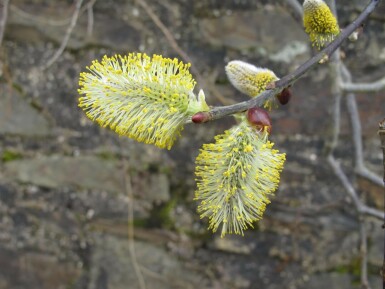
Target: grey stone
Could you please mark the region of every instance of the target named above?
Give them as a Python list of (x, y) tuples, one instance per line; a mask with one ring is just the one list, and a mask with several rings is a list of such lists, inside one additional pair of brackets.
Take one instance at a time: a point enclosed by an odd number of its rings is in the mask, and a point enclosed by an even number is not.
[(42, 137), (50, 134), (50, 125), (47, 119), (27, 102), (14, 88), (4, 85), (0, 85), (0, 134), (27, 136), (33, 136)]
[(54, 188), (66, 186), (73, 186), (82, 188), (102, 190), (117, 192), (123, 190), (122, 175), (117, 169), (117, 162), (104, 160), (93, 157), (84, 156), (78, 157), (69, 157), (55, 156), (47, 157), (45, 156), (40, 158), (17, 160), (5, 164), (5, 174), (11, 178), (24, 183), (31, 183), (36, 185), (50, 188)]
[(308, 45), (306, 42), (292, 41), (284, 46), (282, 49), (275, 53), (269, 55), (270, 60), (274, 61), (275, 62), (282, 62), (286, 64), (289, 64), (294, 61), (296, 57), (304, 54), (308, 53)]
[[(306, 36), (302, 31), (300, 27), (295, 24), (293, 19), (288, 15), (282, 14), (280, 10), (275, 10), (261, 11), (257, 10), (248, 12), (235, 12), (230, 15), (217, 18), (208, 19), (204, 19), (199, 22), (200, 29), (205, 41), (214, 46), (223, 46), (238, 50), (253, 49), (262, 49), (270, 55), (281, 51), (283, 47), (294, 40), (307, 42)], [(279, 19), (280, 25), (263, 25), (270, 23), (274, 19)], [(301, 54), (307, 51), (300, 49)]]
[[(88, 45), (93, 45), (102, 46), (124, 51), (129, 47), (138, 46), (143, 38), (140, 30), (144, 30), (143, 26), (137, 24), (139, 18), (127, 17), (127, 19), (120, 19), (120, 17), (114, 17), (109, 13), (95, 13), (92, 35), (87, 35), (87, 17), (79, 17), (76, 25), (66, 46), (71, 49), (81, 49)], [(64, 6), (58, 7), (57, 3), (49, 2), (38, 8), (24, 5), (14, 6), (10, 9), (7, 32), (12, 39), (20, 41), (28, 41), (32, 43), (40, 42), (49, 39), (57, 43), (61, 43), (63, 35), (65, 34), (70, 22), (71, 18), (69, 17), (58, 16), (61, 10), (68, 8)], [(130, 13), (132, 8), (131, 5), (124, 5), (118, 8), (118, 12), (126, 15)]]
[(144, 191), (147, 200), (152, 201), (158, 201), (165, 202), (169, 200), (170, 198), (169, 186), (170, 186), (168, 177), (166, 175), (162, 174), (150, 174), (149, 179), (146, 183), (148, 187), (148, 190)]
[(214, 241), (212, 245), (212, 248), (223, 251), (231, 253), (243, 254), (247, 255), (251, 253), (254, 248), (255, 250), (256, 244), (255, 242), (246, 242), (242, 239), (236, 236), (228, 236), (225, 238), (215, 237)]
[(26, 252), (21, 250), (15, 251), (4, 250), (0, 248), (0, 264), (1, 268), (0, 275), (0, 289), (23, 288), (38, 288), (42, 289), (63, 288), (67, 288), (78, 279), (81, 273), (81, 269), (75, 266), (70, 262), (58, 262), (57, 258), (49, 254), (34, 252)]
[[(133, 260), (130, 251), (130, 245), (128, 239), (120, 239), (102, 235), (95, 237), (95, 243), (91, 260), (89, 289), (97, 289), (100, 283), (106, 284), (106, 288), (112, 289), (128, 288), (139, 288), (138, 279), (133, 264)], [(136, 241), (133, 244), (136, 257), (136, 261), (144, 278), (147, 288), (167, 289), (182, 288), (205, 288), (202, 281), (204, 276), (195, 271), (185, 268), (181, 262), (161, 248), (148, 243)]]
[(312, 276), (309, 281), (304, 288), (319, 289), (326, 289), (324, 288), (333, 289), (357, 289), (361, 287), (358, 285), (353, 285), (352, 282), (352, 278), (347, 274), (332, 273), (330, 274), (323, 273), (321, 274), (317, 274)]
[[(125, 192), (123, 180), (124, 178), (121, 162), (111, 159), (103, 159), (92, 156), (66, 157), (59, 156), (45, 156), (40, 158), (16, 160), (6, 163), (4, 167), (4, 173), (11, 179), (24, 183), (29, 183), (44, 187), (52, 188), (67, 187), (74, 187), (112, 192)], [(163, 174), (147, 174), (149, 181), (142, 178), (135, 177), (135, 185), (134, 190), (136, 194), (140, 195), (148, 201), (166, 201), (170, 199), (169, 190), (169, 184), (167, 176)]]

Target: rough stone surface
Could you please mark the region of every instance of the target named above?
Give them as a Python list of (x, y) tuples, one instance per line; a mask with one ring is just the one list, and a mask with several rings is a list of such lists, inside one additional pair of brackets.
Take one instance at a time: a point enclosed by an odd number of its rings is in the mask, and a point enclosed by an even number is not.
[[(331, 171), (324, 156), (326, 145), (331, 136), (333, 100), (329, 97), (331, 89), (328, 65), (319, 66), (306, 75), (291, 88), (293, 96), (289, 104), (271, 113), (273, 125), (272, 139), (280, 150), (287, 153), (287, 162), (282, 175), (280, 187), (260, 222), (243, 236), (230, 236), (223, 239), (207, 230), (207, 220), (199, 220), (194, 199), (194, 160), (202, 144), (207, 143), (235, 123), (230, 117), (203, 125), (186, 125), (182, 137), (170, 152), (122, 138), (88, 120), (77, 106), (78, 75), (94, 59), (99, 59), (104, 55), (141, 51), (172, 57), (180, 57), (158, 26), (137, 2), (118, 0), (96, 1), (92, 13), (84, 7), (64, 52), (48, 70), (40, 69), (59, 47), (74, 11), (73, 1), (15, 0), (11, 2), (3, 43), (0, 53), (0, 289), (34, 289), (71, 288), (75, 289), (138, 288), (127, 237), (128, 204), (133, 205), (135, 232), (135, 252), (148, 289), (157, 288), (252, 288), (278, 289), (356, 288), (359, 281), (359, 223), (351, 203), (341, 184)], [(224, 66), (230, 60), (238, 59), (272, 69), (280, 77), (293, 70), (314, 53), (301, 26), (292, 19), (288, 10), (281, 7), (282, 1), (179, 0), (175, 1), (145, 1), (169, 30), (182, 50), (190, 56), (193, 65), (207, 82), (197, 83), (197, 88), (203, 88), (210, 105), (220, 105), (212, 90), (216, 89), (223, 97), (239, 101), (248, 99), (231, 86), (226, 77)], [(341, 50), (355, 81), (368, 81), (380, 78), (385, 74), (385, 45), (384, 22), (385, 6), (383, 2), (367, 24), (360, 39), (354, 43), (344, 43)], [(369, 168), (378, 174), (382, 174), (382, 157), (376, 132), (378, 122), (385, 116), (384, 91), (356, 94), (363, 132), (365, 162)], [(381, 209), (384, 189), (354, 176), (354, 151), (345, 103), (342, 107), (341, 140), (335, 154), (347, 175), (367, 204)], [(378, 288), (381, 281), (377, 273), (382, 264), (383, 231), (377, 221), (367, 220), (371, 288)], [(349, 23), (365, 5), (365, 1), (340, 0), (337, 6), (342, 27)], [(133, 197), (129, 195), (124, 180), (131, 182)], [(93, 14), (93, 25), (91, 34), (88, 25)]]
[[(114, 160), (105, 160), (91, 156), (70, 157), (56, 156), (26, 159), (7, 162), (4, 167), (4, 171), (5, 177), (24, 183), (32, 184), (43, 187), (50, 188), (71, 187), (103, 191), (114, 193), (125, 191), (123, 180), (124, 176), (124, 171), (118, 161)], [(148, 199), (148, 201), (168, 201), (170, 197), (169, 194), (169, 185), (168, 178), (163, 174), (148, 174), (148, 181), (140, 183), (135, 188), (137, 193)]]
[(0, 101), (2, 104), (0, 107), (0, 134), (5, 134), (14, 135), (43, 137), (50, 135), (50, 124), (43, 114), (29, 104), (26, 99), (21, 96), (14, 88), (10, 88), (5, 85), (0, 83)]
[[(4, 172), (7, 177), (25, 183), (29, 183), (48, 188), (56, 188), (66, 186), (83, 187), (81, 188), (104, 190), (111, 192), (118, 192), (123, 190), (122, 177), (124, 173), (119, 174), (116, 161), (103, 161), (94, 157), (72, 157), (53, 156), (51, 157), (44, 157), (33, 159), (28, 159), (18, 160), (6, 163), (4, 167)], [(92, 175), (90, 175), (89, 171), (92, 171)]]
[[(100, 284), (104, 284), (107, 288), (116, 289), (121, 288), (122, 284), (129, 284), (134, 288), (139, 288), (138, 279), (134, 269), (132, 256), (130, 253), (129, 244), (127, 239), (119, 239), (106, 236), (99, 236), (96, 242), (90, 262), (89, 279), (90, 289), (100, 288)], [(185, 267), (182, 263), (162, 249), (150, 244), (142, 242), (134, 242), (136, 262), (143, 268), (146, 268), (142, 273), (146, 281), (146, 285), (150, 288), (168, 289), (171, 288), (189, 288), (204, 287), (206, 282), (204, 276), (195, 269)]]

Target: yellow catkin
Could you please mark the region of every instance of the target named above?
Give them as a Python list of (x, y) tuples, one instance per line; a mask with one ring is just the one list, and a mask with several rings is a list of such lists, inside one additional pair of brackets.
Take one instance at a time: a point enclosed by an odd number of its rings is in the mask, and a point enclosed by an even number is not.
[(80, 74), (79, 85), (79, 94), (83, 95), (79, 99), (79, 105), (90, 119), (96, 122), (103, 127), (108, 127), (120, 135), (126, 136), (141, 142), (155, 145), (161, 148), (170, 149), (182, 130), (185, 122), (196, 112), (209, 110), (202, 90), (197, 97), (193, 92), (195, 81), (189, 71), (190, 64), (185, 64), (176, 59), (165, 58), (159, 55), (150, 56), (140, 53), (131, 53), (127, 55), (104, 56), (101, 61), (94, 60), (87, 71)]
[[(278, 80), (279, 78), (271, 70), (264, 68), (257, 67), (251, 64), (237, 60), (229, 62), (225, 68), (228, 78), (234, 87), (243, 93), (251, 97), (256, 97), (266, 89), (267, 85)], [(275, 97), (267, 100), (264, 104), (264, 107), (270, 110), (277, 106), (276, 99)]]
[(196, 167), (195, 171), (197, 184), (195, 195), (195, 200), (200, 201), (198, 208), (201, 218), (209, 218), (209, 228), (215, 233), (219, 228), (222, 237), (228, 234), (239, 234), (243, 235), (245, 230), (261, 219), (267, 204), (270, 203), (268, 196), (274, 193), (278, 186), (283, 165), (285, 161), (285, 154), (281, 154), (272, 148), (274, 144), (268, 141), (266, 132), (258, 132), (244, 120), (236, 126), (215, 137), (215, 143), (205, 144), (196, 159)]
[(303, 9), (304, 13), (303, 18), (303, 22), (305, 30), (309, 37), (313, 45), (319, 49), (323, 47), (335, 39), (336, 36), (340, 33), (340, 29), (336, 18), (333, 14), (330, 9), (324, 1), (320, 0), (305, 0), (303, 4)]

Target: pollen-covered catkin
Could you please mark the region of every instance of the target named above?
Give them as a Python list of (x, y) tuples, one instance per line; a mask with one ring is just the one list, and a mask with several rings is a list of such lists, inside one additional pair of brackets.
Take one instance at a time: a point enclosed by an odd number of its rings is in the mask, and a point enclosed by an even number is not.
[(305, 0), (303, 4), (303, 22), (305, 30), (309, 37), (313, 45), (319, 49), (323, 47), (335, 39), (336, 36), (340, 33), (340, 29), (336, 18), (333, 14), (330, 9), (324, 1), (320, 0)]
[(274, 144), (268, 141), (268, 135), (266, 131), (259, 132), (245, 120), (236, 126), (215, 137), (215, 143), (203, 145), (196, 160), (196, 175), (197, 187), (195, 195), (195, 200), (199, 201), (198, 211), (202, 218), (209, 218), (209, 228), (215, 233), (219, 228), (222, 237), (233, 233), (242, 235), (247, 228), (253, 227), (253, 223), (261, 218), (267, 204), (271, 202), (268, 197), (277, 189), (286, 154), (282, 154), (277, 150), (273, 149)]
[(153, 144), (161, 148), (166, 148), (170, 149), (182, 130), (185, 122), (196, 112), (209, 110), (202, 90), (198, 96), (194, 95), (193, 90), (196, 83), (189, 71), (190, 64), (185, 64), (175, 59), (164, 58), (159, 55), (148, 56), (140, 53), (132, 53), (124, 56), (118, 55), (110, 57), (104, 56), (101, 62), (94, 60), (91, 66), (87, 68), (88, 72), (81, 73), (79, 83), (79, 92), (82, 96), (79, 100), (79, 105), (90, 119), (96, 122), (103, 127), (108, 127), (120, 135), (126, 136), (145, 143)]
[[(228, 78), (233, 86), (243, 93), (251, 97), (257, 96), (261, 93), (266, 90), (267, 85), (280, 79), (274, 74), (274, 72), (266, 68), (261, 68), (245, 62), (237, 60), (235, 60), (228, 63), (225, 68)], [(275, 97), (268, 100), (264, 103), (264, 107), (270, 110), (278, 105)]]

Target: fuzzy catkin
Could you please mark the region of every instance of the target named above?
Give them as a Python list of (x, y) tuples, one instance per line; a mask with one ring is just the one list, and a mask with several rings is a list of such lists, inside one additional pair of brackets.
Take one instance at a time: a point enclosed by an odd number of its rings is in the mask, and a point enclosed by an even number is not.
[(324, 1), (320, 0), (305, 0), (303, 4), (303, 9), (304, 13), (303, 18), (303, 24), (306, 32), (309, 36), (312, 45), (320, 49), (335, 39), (336, 36), (340, 33), (340, 29), (336, 18), (333, 14), (330, 9)]
[(90, 119), (96, 122), (103, 127), (108, 127), (120, 135), (126, 136), (145, 143), (153, 144), (161, 148), (170, 149), (182, 130), (185, 122), (196, 112), (209, 110), (202, 90), (197, 97), (193, 94), (193, 90), (196, 83), (189, 71), (190, 64), (185, 64), (175, 59), (164, 58), (159, 55), (148, 56), (140, 53), (132, 53), (124, 56), (118, 55), (110, 57), (104, 56), (101, 62), (94, 60), (91, 66), (87, 68), (88, 72), (81, 73), (79, 83), (80, 87), (79, 94), (84, 95), (79, 98), (79, 105)]
[(201, 218), (207, 217), (209, 221), (209, 229), (215, 232), (220, 228), (221, 236), (234, 233), (243, 235), (246, 228), (253, 227), (253, 223), (261, 219), (267, 204), (271, 202), (268, 197), (277, 189), (285, 160), (285, 155), (272, 148), (274, 144), (268, 141), (268, 135), (266, 131), (259, 132), (244, 120), (240, 124), (215, 137), (215, 143), (204, 145), (196, 159), (196, 173), (197, 188), (195, 194), (195, 200), (200, 201), (198, 208)]

